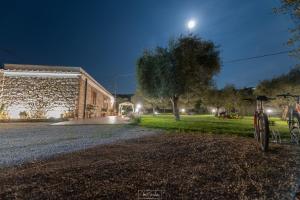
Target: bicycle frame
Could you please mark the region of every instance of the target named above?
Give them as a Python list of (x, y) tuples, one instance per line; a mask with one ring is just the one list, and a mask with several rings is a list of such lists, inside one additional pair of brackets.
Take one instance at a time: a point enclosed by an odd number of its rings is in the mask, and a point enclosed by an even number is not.
[(292, 142), (296, 142), (298, 145), (300, 142), (300, 126), (299, 128), (300, 120), (300, 95), (293, 95), (289, 93), (285, 94), (277, 95), (278, 96), (286, 98), (291, 97), (291, 98), (295, 98), (296, 102), (292, 104), (289, 104), (288, 109), (288, 118), (287, 123), (288, 121), (288, 126)]
[(258, 121), (259, 115), (263, 114), (264, 112), (264, 105), (262, 100), (256, 100), (256, 109), (254, 115), (254, 125), (255, 133), (255, 137), (258, 141), (260, 139), (258, 131), (259, 129)]
[(296, 98), (296, 102), (292, 104), (291, 103), (288, 107), (288, 121), (287, 119), (289, 128), (291, 131), (293, 128), (294, 123), (295, 123), (294, 119), (295, 115), (299, 121), (300, 119), (300, 96), (296, 95), (289, 95), (291, 94), (287, 95), (287, 97), (292, 97)]
[(261, 100), (257, 100), (257, 106), (256, 110), (260, 113), (263, 113), (264, 111), (263, 105), (263, 101)]

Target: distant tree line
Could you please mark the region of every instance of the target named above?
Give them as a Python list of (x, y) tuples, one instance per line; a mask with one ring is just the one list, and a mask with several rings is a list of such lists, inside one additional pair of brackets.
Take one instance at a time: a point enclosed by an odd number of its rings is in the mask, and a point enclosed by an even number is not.
[[(256, 88), (256, 94), (259, 95), (264, 94), (268, 96), (275, 97), (279, 94), (288, 93), (299, 95), (300, 95), (300, 66), (296, 66), (286, 74), (281, 75), (272, 79), (268, 80), (261, 81)], [(269, 102), (268, 104), (273, 107), (274, 107), (280, 110), (282, 115), (282, 118), (286, 118), (286, 114), (288, 105), (294, 103), (294, 99), (275, 98), (277, 99), (274, 100)]]
[[(262, 80), (256, 87), (238, 88), (233, 85), (227, 85), (223, 88), (219, 89), (212, 83), (206, 86), (208, 88), (202, 88), (197, 92), (191, 90), (178, 98), (178, 107), (179, 111), (184, 108), (186, 113), (198, 113), (202, 114), (214, 112), (217, 116), (222, 112), (226, 112), (227, 115), (235, 114), (243, 116), (246, 115), (252, 115), (255, 108), (255, 102), (244, 101), (245, 98), (250, 98), (254, 99), (258, 95), (264, 95), (272, 97), (276, 97), (276, 95), (284, 93), (300, 94), (300, 67), (296, 66), (292, 70), (285, 74), (273, 78), (269, 80)], [(142, 91), (138, 90), (136, 94), (132, 98), (134, 102), (142, 102), (145, 109), (149, 112), (168, 112), (172, 111), (172, 104), (167, 98), (161, 97), (151, 97), (144, 95)], [(276, 99), (267, 103), (266, 106), (271, 107), (277, 110), (282, 114), (283, 114), (288, 105), (293, 101), (292, 99), (288, 100), (289, 99), (276, 98)]]

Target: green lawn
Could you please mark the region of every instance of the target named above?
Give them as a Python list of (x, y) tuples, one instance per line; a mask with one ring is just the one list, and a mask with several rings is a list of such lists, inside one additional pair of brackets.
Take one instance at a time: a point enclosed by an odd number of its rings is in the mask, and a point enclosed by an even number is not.
[[(253, 136), (253, 117), (245, 117), (242, 119), (220, 119), (210, 115), (182, 115), (180, 121), (175, 121), (173, 115), (160, 115), (156, 116), (148, 115), (143, 115), (141, 118), (140, 125), (145, 127), (154, 128), (159, 128), (167, 130), (189, 131), (193, 131), (209, 133), (224, 134), (233, 134), (243, 136)], [(270, 127), (277, 130), (281, 133), (281, 137), (289, 137), (288, 129), (286, 121), (283, 121), (278, 118), (270, 118), (270, 120), (275, 121), (275, 127)]]

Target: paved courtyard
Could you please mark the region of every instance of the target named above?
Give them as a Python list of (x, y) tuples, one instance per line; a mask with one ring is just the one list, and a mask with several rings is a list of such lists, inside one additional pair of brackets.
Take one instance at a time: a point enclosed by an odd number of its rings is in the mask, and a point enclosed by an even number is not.
[(128, 124), (130, 123), (129, 119), (121, 118), (123, 117), (111, 116), (108, 116), (104, 117), (96, 118), (86, 119), (82, 119), (67, 121), (60, 122), (52, 124), (53, 125), (91, 125), (108, 124)]
[(151, 130), (139, 127), (124, 124), (112, 125), (83, 125), (61, 126), (54, 126), (48, 123), (11, 123), (1, 124), (0, 122), (0, 167), (10, 166), (26, 162), (49, 157), (57, 154), (70, 152), (95, 146), (101, 144), (106, 144), (115, 142), (121, 140), (141, 137), (158, 133), (158, 131)]

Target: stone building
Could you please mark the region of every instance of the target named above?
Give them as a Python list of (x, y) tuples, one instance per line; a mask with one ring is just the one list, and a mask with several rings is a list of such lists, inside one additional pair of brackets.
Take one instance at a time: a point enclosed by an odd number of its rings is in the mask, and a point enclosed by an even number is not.
[(59, 118), (63, 117), (68, 118), (88, 118), (105, 116), (113, 113), (114, 96), (109, 92), (80, 67), (71, 67), (49, 66), (32, 65), (4, 64), (0, 70), (0, 106), (3, 105), (8, 118), (12, 119), (19, 118)]

